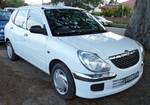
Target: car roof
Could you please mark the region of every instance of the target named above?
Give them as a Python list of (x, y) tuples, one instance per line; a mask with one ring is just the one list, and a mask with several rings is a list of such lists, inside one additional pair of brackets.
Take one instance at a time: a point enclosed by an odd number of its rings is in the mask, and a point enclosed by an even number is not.
[(8, 7), (4, 8), (4, 10), (11, 9), (17, 9), (14, 7)]
[(65, 6), (51, 5), (32, 5), (30, 6), (23, 6), (18, 8), (21, 9), (31, 9), (29, 8), (36, 9), (75, 9), (82, 10), (84, 9), (73, 7)]

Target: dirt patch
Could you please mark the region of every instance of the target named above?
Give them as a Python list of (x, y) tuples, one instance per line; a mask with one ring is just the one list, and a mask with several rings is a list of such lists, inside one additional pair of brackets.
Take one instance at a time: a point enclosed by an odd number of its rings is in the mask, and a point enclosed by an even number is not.
[(78, 97), (73, 100), (69, 101), (64, 100), (59, 97), (52, 88), (49, 80), (49, 76), (25, 61), (21, 59), (15, 62), (12, 62), (7, 59), (5, 48), (3, 45), (0, 45), (0, 105), (148, 105), (150, 104), (149, 99), (150, 101), (150, 78), (149, 80), (150, 74), (150, 66), (146, 65), (145, 68), (144, 73), (141, 79), (136, 85), (129, 89), (123, 92), (110, 96), (98, 99), (93, 100), (89, 100), (78, 98)]

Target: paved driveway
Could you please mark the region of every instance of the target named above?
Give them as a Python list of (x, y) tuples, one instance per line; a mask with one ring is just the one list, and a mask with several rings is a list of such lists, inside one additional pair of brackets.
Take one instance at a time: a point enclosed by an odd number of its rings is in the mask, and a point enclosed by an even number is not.
[(126, 29), (122, 28), (118, 28), (110, 27), (106, 27), (107, 30), (118, 34), (120, 35), (124, 35)]

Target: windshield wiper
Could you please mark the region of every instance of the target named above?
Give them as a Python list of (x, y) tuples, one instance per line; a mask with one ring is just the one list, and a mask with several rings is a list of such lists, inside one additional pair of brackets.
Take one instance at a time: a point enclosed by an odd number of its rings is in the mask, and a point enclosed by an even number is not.
[(108, 32), (105, 30), (93, 29), (84, 29), (79, 31), (74, 31), (78, 34), (84, 34), (82, 35), (87, 34), (94, 34)]
[(69, 31), (64, 30), (60, 32), (55, 31), (53, 34), (55, 35), (53, 36), (75, 36), (80, 35), (93, 34), (108, 32), (105, 30), (88, 30), (83, 29), (79, 30), (75, 30)]

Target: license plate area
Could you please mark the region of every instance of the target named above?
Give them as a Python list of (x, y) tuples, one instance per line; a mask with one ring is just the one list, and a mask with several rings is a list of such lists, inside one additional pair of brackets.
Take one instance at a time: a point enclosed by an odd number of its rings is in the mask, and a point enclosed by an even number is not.
[(130, 75), (124, 78), (116, 80), (113, 81), (113, 88), (119, 87), (124, 85), (132, 81), (138, 77), (139, 76), (139, 72), (137, 72), (135, 73)]

